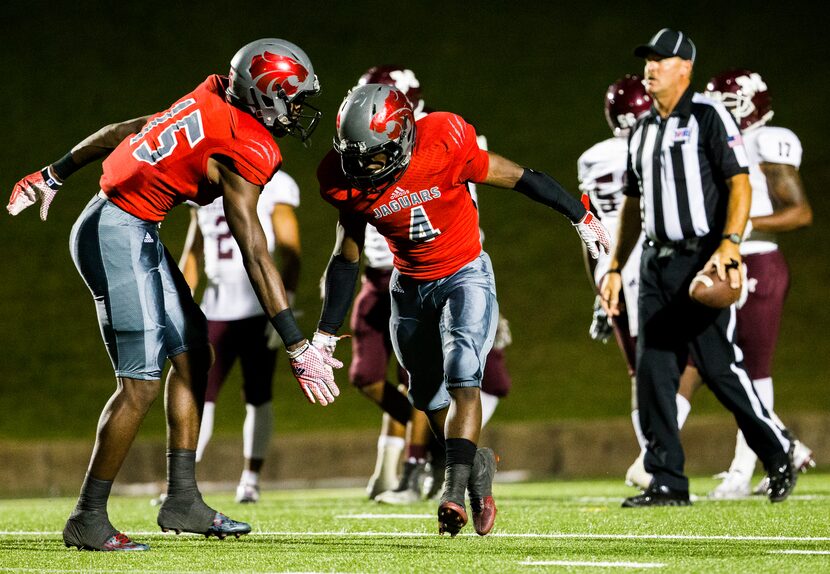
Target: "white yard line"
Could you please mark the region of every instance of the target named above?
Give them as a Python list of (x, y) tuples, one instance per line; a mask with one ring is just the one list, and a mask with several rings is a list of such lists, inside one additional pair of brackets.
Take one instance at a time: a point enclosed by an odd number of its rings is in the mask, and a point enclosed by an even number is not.
[[(559, 533), (507, 533), (498, 532), (487, 535), (492, 538), (543, 539), (582, 539), (605, 540), (657, 540), (724, 541), (801, 542), (830, 542), (830, 536), (800, 537), (791, 536), (729, 535), (636, 534)], [(378, 538), (388, 537), (397, 538), (424, 538), (438, 536), (433, 532), (396, 532), (366, 531), (352, 532), (341, 530), (312, 532), (300, 531), (253, 531), (251, 536), (317, 537), (355, 537)], [(0, 531), (0, 536), (56, 536), (63, 533), (60, 531)], [(130, 537), (155, 536), (176, 536), (172, 533), (164, 534), (155, 529), (151, 531), (128, 531)], [(479, 537), (473, 533), (466, 533), (459, 536)]]
[(777, 554), (800, 555), (830, 555), (830, 550), (810, 550), (788, 549), (782, 550), (771, 550), (766, 553), (771, 554)]
[(614, 568), (634, 568), (638, 569), (655, 568), (661, 568), (668, 565), (664, 563), (650, 563), (628, 562), (588, 561), (576, 561), (554, 560), (552, 561), (523, 561), (518, 563), (519, 565), (530, 566), (564, 566)]
[(361, 514), (347, 514), (334, 516), (335, 518), (342, 519), (427, 519), (436, 518), (435, 514), (429, 514), (425, 513), (421, 514), (391, 514), (375, 513), (373, 514), (367, 513)]

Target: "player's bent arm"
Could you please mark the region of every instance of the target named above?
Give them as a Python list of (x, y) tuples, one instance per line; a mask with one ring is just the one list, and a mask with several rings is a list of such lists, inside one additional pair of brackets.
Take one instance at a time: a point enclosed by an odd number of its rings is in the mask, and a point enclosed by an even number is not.
[(145, 124), (148, 116), (104, 127), (82, 141), (60, 159), (25, 177), (15, 184), (7, 206), (7, 211), (14, 216), (35, 203), (40, 202), (40, 218), (45, 222), (52, 201), (66, 178), (79, 169), (95, 160), (106, 156), (128, 135), (137, 131)]
[(198, 217), (196, 208), (191, 208), (190, 212), (191, 218), (182, 255), (179, 264), (179, 266), (192, 293), (196, 291), (199, 281), (199, 272), (204, 259), (204, 241), (198, 223)]
[(280, 263), (280, 272), (286, 291), (292, 293), (296, 293), (299, 281), (301, 262), (301, 246), (298, 220), (293, 206), (287, 204), (277, 203), (272, 211), (271, 218), (276, 240), (276, 249)]
[(802, 180), (796, 167), (791, 165), (774, 163), (761, 163), (760, 167), (766, 177), (774, 212), (770, 215), (751, 218), (753, 229), (764, 232), (785, 232), (812, 225), (813, 213), (805, 192)]
[[(742, 237), (748, 220), (751, 201), (751, 189), (748, 175), (740, 172), (727, 180), (730, 191), (727, 207), (726, 223), (722, 232), (724, 236), (734, 234)], [(724, 237), (704, 268), (705, 271), (712, 267), (716, 268), (719, 276), (722, 280), (729, 276), (731, 288), (739, 288), (741, 283), (741, 275), (740, 271), (741, 257), (738, 245), (730, 240)]]
[(221, 187), (223, 195), (223, 203), (226, 219), (231, 232), (238, 244), (245, 269), (260, 303), (276, 329), (289, 351), (302, 347), (307, 342), (298, 327), (289, 306), (281, 277), (268, 250), (267, 241), (257, 214), (257, 204), (262, 188), (247, 181), (230, 167), (230, 162), (225, 162), (221, 155), (209, 158), (207, 168), (209, 181)]
[(341, 326), (350, 307), (359, 272), (359, 262), (363, 247), (366, 223), (362, 218), (347, 214), (341, 211), (337, 227), (337, 232), (335, 246), (325, 274), (325, 289), (323, 306), (317, 331), (326, 335), (335, 335)]

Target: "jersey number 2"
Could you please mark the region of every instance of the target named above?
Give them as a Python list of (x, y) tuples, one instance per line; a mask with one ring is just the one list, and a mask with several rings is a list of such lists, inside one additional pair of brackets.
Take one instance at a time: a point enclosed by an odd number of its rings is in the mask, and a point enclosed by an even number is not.
[(188, 144), (191, 148), (204, 138), (204, 132), (200, 110), (197, 109), (166, 127), (158, 136), (159, 146), (153, 150), (146, 140), (140, 146), (133, 151), (133, 156), (138, 160), (154, 165), (173, 153), (178, 144), (177, 131), (184, 130)]
[(427, 215), (423, 206), (416, 206), (411, 209), (410, 216), (409, 238), (414, 242), (421, 243), (431, 241), (437, 237), (442, 232), (438, 229), (434, 228)]

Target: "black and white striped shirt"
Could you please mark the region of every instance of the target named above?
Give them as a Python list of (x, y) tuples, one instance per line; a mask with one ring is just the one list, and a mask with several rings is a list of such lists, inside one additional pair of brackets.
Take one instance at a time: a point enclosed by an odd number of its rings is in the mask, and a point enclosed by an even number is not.
[(748, 173), (748, 159), (738, 126), (732, 116), (721, 103), (712, 100), (688, 88), (669, 117), (663, 119), (654, 108), (640, 118), (632, 130), (628, 142), (628, 167), (626, 195), (641, 198), (640, 204), (644, 230), (647, 238), (658, 242), (675, 241), (705, 236), (711, 233), (722, 233), (725, 222), (729, 194), (728, 179), (740, 173)]

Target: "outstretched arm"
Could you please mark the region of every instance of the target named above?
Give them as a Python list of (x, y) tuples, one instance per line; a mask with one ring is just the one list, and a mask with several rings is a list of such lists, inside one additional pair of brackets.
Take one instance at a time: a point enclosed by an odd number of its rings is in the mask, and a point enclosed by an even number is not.
[(125, 137), (138, 131), (146, 122), (149, 116), (139, 118), (105, 126), (73, 147), (71, 151), (59, 160), (24, 178), (15, 185), (7, 207), (8, 212), (12, 215), (16, 215), (39, 200), (41, 202), (40, 215), (41, 220), (46, 220), (50, 204), (66, 178), (82, 167), (109, 154)]
[(525, 168), (493, 152), (488, 152), (489, 158), (488, 174), (484, 182), (494, 186), (514, 189), (534, 200), (550, 207), (566, 216), (573, 224), (592, 257), (597, 259), (600, 247), (607, 253), (609, 249), (607, 232), (599, 221), (591, 214), (586, 205), (587, 195), (581, 202), (567, 192), (555, 179), (544, 173)]
[(322, 355), (318, 349), (308, 343), (298, 326), (289, 305), (281, 277), (267, 247), (267, 241), (257, 214), (257, 204), (261, 188), (249, 182), (233, 170), (230, 164), (220, 157), (212, 157), (208, 162), (208, 178), (222, 189), (225, 215), (231, 232), (238, 243), (245, 268), (255, 292), (261, 304), (284, 343), (289, 354), (292, 370), (308, 400), (312, 403), (316, 401), (324, 406), (334, 401), (339, 392), (333, 376), (332, 367), (342, 367), (342, 363)]

